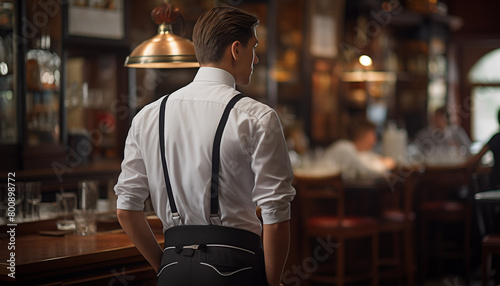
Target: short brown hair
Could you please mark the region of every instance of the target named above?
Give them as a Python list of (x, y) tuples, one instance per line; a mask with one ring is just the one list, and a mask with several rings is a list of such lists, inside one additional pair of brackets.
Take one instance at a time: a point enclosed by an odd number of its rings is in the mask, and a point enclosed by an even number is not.
[(253, 28), (258, 25), (259, 19), (255, 16), (239, 9), (227, 6), (215, 7), (201, 15), (194, 26), (193, 33), (193, 42), (195, 47), (195, 51), (197, 59), (200, 64), (213, 63), (217, 63), (222, 59), (223, 53), (227, 46), (236, 41), (240, 41), (245, 48), (253, 34)]
[(435, 115), (443, 117), (446, 121), (448, 124), (450, 120), (450, 116), (448, 112), (446, 107), (444, 106), (437, 108), (434, 113)]
[(348, 138), (352, 141), (354, 141), (360, 138), (369, 131), (373, 131), (376, 130), (376, 125), (367, 119), (363, 117), (359, 117), (361, 118), (356, 118), (351, 121), (348, 127), (347, 134), (348, 134)]

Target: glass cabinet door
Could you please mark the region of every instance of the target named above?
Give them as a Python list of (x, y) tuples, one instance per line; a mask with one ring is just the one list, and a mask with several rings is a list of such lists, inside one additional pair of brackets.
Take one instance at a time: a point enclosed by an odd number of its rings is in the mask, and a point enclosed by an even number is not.
[(15, 0), (0, 2), (0, 145), (15, 144), (18, 142), (18, 95), (16, 91), (16, 78), (15, 74), (16, 68), (14, 65), (16, 57), (13, 39), (16, 32), (15, 17)]
[(28, 31), (27, 36), (26, 71), (26, 92), (25, 105), (26, 111), (26, 145), (31, 146), (59, 143), (61, 138), (60, 133), (61, 127), (60, 122), (61, 118), (60, 114), (61, 90), (60, 84), (61, 80), (61, 55), (62, 51), (61, 38), (62, 31), (61, 26), (61, 9), (56, 9), (48, 11), (42, 7), (44, 1), (34, 0), (29, 0), (26, 6), (26, 19), (27, 23), (22, 25)]

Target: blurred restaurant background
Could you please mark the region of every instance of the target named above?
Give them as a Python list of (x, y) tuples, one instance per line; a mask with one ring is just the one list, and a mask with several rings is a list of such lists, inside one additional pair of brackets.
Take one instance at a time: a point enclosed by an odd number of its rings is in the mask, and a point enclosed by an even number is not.
[[(296, 176), (297, 195), (292, 204), (292, 243), (282, 282), (286, 285), (495, 285), (500, 283), (500, 204), (500, 196), (489, 184), (489, 175), (494, 162), (492, 153), (487, 153), (475, 169), (466, 164), (499, 129), (497, 113), (500, 108), (500, 1), (494, 0), (220, 0), (68, 0), (1, 0), (0, 6), (0, 167), (4, 181), (15, 183), (16, 263), (16, 280), (23, 285), (154, 285), (155, 274), (122, 231), (116, 219), (113, 187), (119, 174), (127, 132), (134, 115), (146, 105), (192, 81), (197, 68), (174, 65), (170, 68), (141, 68), (124, 66), (126, 59), (138, 45), (156, 35), (159, 25), (150, 16), (154, 8), (168, 2), (181, 13), (172, 24), (174, 34), (190, 39), (196, 19), (205, 11), (216, 5), (232, 5), (259, 16), (257, 57), (250, 85), (237, 87), (244, 94), (273, 107), (279, 114)], [(328, 155), (332, 144), (349, 137), (352, 126), (360, 117), (373, 123), (376, 139), (372, 152), (393, 159), (396, 166), (378, 176), (366, 176), (352, 168), (346, 171)], [(431, 148), (434, 153), (423, 154), (415, 142), (420, 131), (432, 126), (433, 117), (438, 109), (445, 110), (448, 127), (462, 130), (470, 143)], [(9, 187), (7, 183), (1, 188), (0, 226), (0, 284), (7, 285), (16, 281), (9, 276), (9, 214)], [(70, 204), (80, 205), (82, 188), (95, 187), (96, 230), (75, 234)], [(148, 203), (145, 212), (159, 241), (163, 241), (161, 225)], [(32, 197), (32, 187), (41, 189), (38, 197)]]

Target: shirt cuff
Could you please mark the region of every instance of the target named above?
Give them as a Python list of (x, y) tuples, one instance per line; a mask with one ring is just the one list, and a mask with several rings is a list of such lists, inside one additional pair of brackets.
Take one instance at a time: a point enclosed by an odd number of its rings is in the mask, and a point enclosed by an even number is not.
[(291, 216), (290, 204), (288, 201), (287, 203), (279, 205), (267, 206), (265, 204), (260, 206), (261, 208), (261, 214), (263, 222), (263, 224), (272, 224), (279, 223), (285, 221), (290, 220)]
[(129, 210), (136, 211), (142, 211), (144, 208), (144, 202), (140, 199), (136, 197), (124, 195), (119, 195), (117, 199), (117, 209)]

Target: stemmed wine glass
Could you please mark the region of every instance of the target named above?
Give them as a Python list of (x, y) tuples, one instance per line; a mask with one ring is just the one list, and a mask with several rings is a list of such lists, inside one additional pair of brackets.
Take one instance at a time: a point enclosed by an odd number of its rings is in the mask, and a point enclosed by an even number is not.
[[(24, 184), (21, 182), (15, 182), (15, 185), (9, 185), (6, 183), (0, 185), (0, 223), (9, 223), (20, 222), (22, 221), (23, 213), (21, 205), (24, 199)], [(11, 197), (15, 197), (13, 201), (11, 201)], [(12, 206), (12, 202), (14, 205)]]
[(14, 200), (15, 205), (15, 209), (16, 215), (15, 220), (18, 222), (22, 221), (23, 215), (23, 211), (21, 203), (24, 201), (25, 191), (24, 187), (25, 187), (24, 183), (20, 182), (16, 182), (15, 187), (15, 202)]
[(41, 196), (41, 183), (39, 182), (30, 182), (25, 184), (25, 196), (27, 204), (31, 209), (31, 220), (40, 219), (39, 207), (38, 205), (41, 201), (42, 197)]
[(0, 224), (4, 224), (7, 223), (7, 219), (8, 201), (8, 190), (7, 183), (3, 183), (5, 184), (0, 184)]

